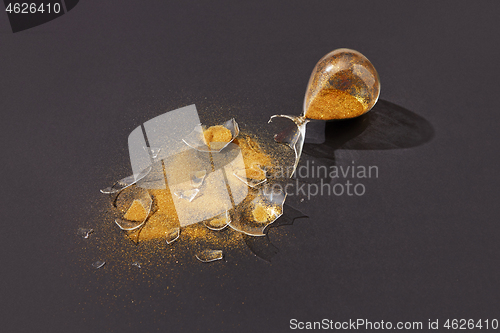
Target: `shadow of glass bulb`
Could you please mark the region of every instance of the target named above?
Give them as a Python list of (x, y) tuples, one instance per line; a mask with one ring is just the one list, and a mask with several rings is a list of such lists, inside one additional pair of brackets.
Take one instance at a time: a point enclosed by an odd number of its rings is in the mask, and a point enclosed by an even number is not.
[(289, 127), (275, 135), (275, 142), (287, 144), (294, 150), (296, 159), (293, 172), (296, 168), (303, 148), (307, 123), (311, 121), (329, 121), (354, 118), (362, 115), (371, 110), (379, 98), (380, 92), (380, 82), (378, 74), (374, 67), (368, 59), (358, 51), (343, 48), (332, 51), (319, 60), (313, 70), (307, 86), (303, 107), (303, 112), (300, 116), (286, 115), (274, 115), (270, 118), (269, 122), (278, 117), (290, 119), (296, 125)]

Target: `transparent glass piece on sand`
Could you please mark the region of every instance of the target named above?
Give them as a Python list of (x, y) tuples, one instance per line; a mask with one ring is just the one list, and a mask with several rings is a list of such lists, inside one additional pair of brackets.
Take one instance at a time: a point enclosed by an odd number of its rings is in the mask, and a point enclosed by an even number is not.
[(166, 233), (166, 240), (167, 244), (171, 244), (172, 243), (179, 238), (180, 234), (180, 228), (177, 228), (179, 227), (168, 230)]
[(223, 230), (231, 221), (231, 219), (229, 211), (227, 211), (215, 217), (210, 219), (203, 222), (206, 227), (212, 230), (219, 231), (219, 230)]
[(193, 173), (191, 179), (191, 186), (195, 188), (196, 188), (200, 187), (203, 183), (207, 173), (206, 170), (202, 170)]
[(92, 266), (93, 268), (98, 269), (104, 266), (106, 262), (102, 260), (98, 260), (94, 262), (93, 261)]
[(255, 187), (267, 181), (266, 175), (266, 171), (262, 169), (259, 165), (254, 165), (249, 168), (239, 169), (235, 170), (233, 174), (240, 180), (247, 185), (251, 187)]
[(283, 206), (286, 196), (279, 188), (274, 188), (270, 188), (260, 189), (249, 202), (238, 209), (234, 220), (230, 222), (230, 227), (245, 234), (253, 236), (263, 236), (266, 234), (265, 229), (283, 214)]
[(78, 235), (86, 239), (88, 239), (90, 236), (94, 231), (93, 229), (85, 228), (79, 228), (77, 232), (77, 236)]
[(198, 124), (190, 134), (184, 138), (183, 137), (183, 142), (189, 146), (199, 151), (204, 152), (219, 152), (222, 150), (238, 136), (239, 132), (239, 128), (234, 118), (232, 118), (224, 123), (219, 125), (227, 129), (231, 132), (231, 138), (229, 141), (219, 142), (215, 141), (207, 142), (205, 139), (205, 135), (204, 133), (207, 128), (204, 125)]
[(152, 168), (152, 166), (150, 166), (145, 169), (139, 173), (124, 178), (118, 181), (113, 185), (110, 187), (100, 190), (101, 193), (106, 194), (117, 194), (132, 185), (133, 185), (145, 177), (149, 174)]
[(133, 187), (121, 192), (116, 201), (116, 206), (123, 214), (120, 218), (115, 219), (115, 223), (124, 231), (130, 231), (138, 229), (144, 225), (151, 211), (152, 203), (152, 199), (147, 190), (137, 187)]
[(186, 190), (174, 192), (174, 195), (180, 199), (182, 199), (192, 202), (200, 191), (199, 189), (189, 189), (191, 190)]
[(140, 269), (141, 268), (142, 268), (140, 263), (137, 261), (135, 261), (131, 263), (131, 266), (134, 266)]
[(222, 250), (218, 250), (206, 249), (196, 254), (196, 257), (199, 261), (204, 262), (211, 262), (223, 259), (223, 254)]

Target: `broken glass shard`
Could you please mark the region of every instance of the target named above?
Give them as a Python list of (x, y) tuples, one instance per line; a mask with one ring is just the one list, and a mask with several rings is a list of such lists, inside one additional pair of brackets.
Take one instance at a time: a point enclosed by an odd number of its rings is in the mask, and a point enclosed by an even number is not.
[(152, 161), (150, 168), (150, 172), (144, 177), (136, 182), (135, 185), (142, 188), (147, 189), (164, 189), (166, 186), (162, 160)]
[(301, 116), (299, 117), (287, 115), (274, 115), (270, 118), (269, 123), (275, 118), (285, 118), (293, 121), (293, 124), (282, 131), (282, 132), (275, 134), (274, 138), (277, 143), (287, 144), (289, 146), (294, 150), (295, 156), (295, 161), (291, 175), (291, 176), (295, 173), (303, 148), (306, 131), (306, 126), (309, 120)]
[(172, 243), (179, 238), (180, 234), (180, 228), (176, 227), (178, 228), (174, 228), (166, 232), (166, 240), (167, 244), (171, 244)]
[[(222, 150), (238, 136), (239, 132), (239, 128), (234, 118), (233, 118), (220, 125), (212, 126), (207, 129), (205, 125), (198, 124), (189, 135), (185, 137), (182, 141), (189, 146), (201, 152), (219, 152)], [(214, 132), (223, 129), (229, 130), (230, 134), (230, 138), (219, 138)]]
[(116, 202), (116, 206), (123, 215), (115, 220), (115, 222), (122, 230), (127, 231), (135, 230), (143, 226), (147, 219), (151, 211), (152, 199), (147, 190), (137, 187), (133, 187), (121, 192), (117, 198)]
[(204, 170), (200, 171), (194, 172), (191, 178), (191, 186), (195, 188), (197, 188), (201, 186), (202, 185), (207, 173), (206, 170)]
[(195, 198), (197, 194), (198, 194), (200, 190), (198, 189), (193, 189), (189, 190), (181, 191), (174, 192), (175, 196), (176, 196), (180, 199), (184, 199), (190, 202), (192, 202)]
[(118, 181), (113, 185), (110, 187), (100, 190), (101, 193), (106, 194), (116, 194), (122, 191), (132, 185), (133, 185), (143, 178), (148, 175), (152, 168), (150, 165), (149, 167), (145, 169), (141, 172), (124, 178)]
[(283, 214), (283, 206), (286, 196), (279, 188), (272, 187), (259, 190), (253, 197), (249, 203), (241, 207), (237, 211), (234, 218), (229, 225), (232, 228), (236, 230), (252, 236), (264, 236), (266, 228)]
[(145, 147), (141, 147), (146, 151), (153, 162), (157, 159), (159, 154), (160, 154), (161, 148), (148, 147), (144, 146)]
[(77, 232), (78, 235), (86, 239), (87, 239), (91, 236), (89, 235), (95, 231), (92, 229), (83, 228), (79, 228)]
[(133, 261), (131, 265), (136, 267), (140, 269), (141, 268), (141, 264), (137, 261)]
[(206, 249), (196, 254), (196, 257), (199, 261), (204, 262), (212, 262), (214, 261), (223, 259), (223, 254), (222, 250), (218, 250)]
[(92, 262), (92, 267), (95, 267), (93, 268), (98, 269), (104, 266), (105, 265), (105, 261), (101, 260), (99, 260), (95, 261), (93, 264)]
[(267, 181), (266, 174), (265, 170), (264, 170), (258, 165), (253, 165), (249, 168), (235, 170), (233, 174), (240, 180), (247, 185), (251, 187), (255, 187)]
[(215, 217), (210, 219), (203, 222), (206, 227), (212, 230), (218, 231), (224, 229), (231, 221), (229, 210)]
[(147, 147), (143, 147), (150, 156), (152, 160), (156, 160), (161, 150), (161, 148)]

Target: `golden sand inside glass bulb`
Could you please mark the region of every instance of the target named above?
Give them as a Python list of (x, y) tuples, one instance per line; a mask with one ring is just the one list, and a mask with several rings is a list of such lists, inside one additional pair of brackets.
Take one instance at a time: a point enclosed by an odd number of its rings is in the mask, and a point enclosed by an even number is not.
[(366, 110), (363, 104), (355, 97), (344, 91), (336, 89), (322, 89), (311, 101), (305, 113), (305, 117), (311, 119), (323, 120), (344, 119), (357, 117), (363, 114)]

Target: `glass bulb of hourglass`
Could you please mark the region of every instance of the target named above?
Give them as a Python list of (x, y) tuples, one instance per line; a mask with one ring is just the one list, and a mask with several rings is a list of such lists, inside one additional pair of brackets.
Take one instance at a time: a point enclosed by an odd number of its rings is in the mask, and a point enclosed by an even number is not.
[(311, 75), (307, 88), (304, 103), (304, 117), (308, 119), (329, 120), (355, 118), (367, 112), (377, 103), (380, 92), (380, 82), (378, 74), (371, 62), (363, 55), (357, 51), (343, 48), (335, 50), (324, 56), (316, 65)]

